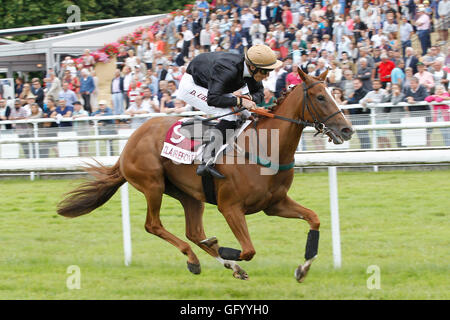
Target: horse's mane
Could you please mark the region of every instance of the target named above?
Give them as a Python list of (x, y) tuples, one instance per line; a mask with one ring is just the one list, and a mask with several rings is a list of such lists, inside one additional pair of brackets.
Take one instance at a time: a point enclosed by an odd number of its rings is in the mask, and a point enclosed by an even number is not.
[(276, 100), (276, 105), (273, 109), (274, 112), (283, 102), (295, 88), (298, 85), (295, 85), (287, 90), (283, 90), (281, 93), (280, 97)]
[[(272, 111), (275, 112), (281, 105), (284, 101), (289, 95), (289, 94), (293, 92), (294, 90), (298, 85), (294, 85), (286, 90), (282, 90), (280, 97), (276, 100), (276, 106), (272, 108)], [(318, 77), (314, 76), (309, 76), (315, 80), (320, 80)]]

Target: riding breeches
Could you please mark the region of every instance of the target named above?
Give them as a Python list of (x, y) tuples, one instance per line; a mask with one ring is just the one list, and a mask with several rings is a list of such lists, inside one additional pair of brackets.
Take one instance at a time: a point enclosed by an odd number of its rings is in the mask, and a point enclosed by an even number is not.
[[(191, 74), (185, 73), (182, 78), (179, 85), (177, 92), (177, 98), (182, 100), (193, 107), (199, 110), (204, 112), (209, 115), (219, 116), (220, 115), (229, 113), (233, 111), (233, 108), (220, 108), (211, 106), (207, 104), (208, 89), (195, 84)], [(222, 120), (235, 121), (239, 119), (239, 115), (232, 114), (223, 117)], [(245, 116), (249, 117), (250, 113), (246, 110), (244, 110)], [(231, 92), (229, 95), (232, 96)]]

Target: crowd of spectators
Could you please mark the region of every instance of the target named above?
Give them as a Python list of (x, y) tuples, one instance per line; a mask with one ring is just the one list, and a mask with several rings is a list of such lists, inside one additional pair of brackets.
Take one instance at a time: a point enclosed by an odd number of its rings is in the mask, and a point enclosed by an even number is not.
[[(111, 99), (98, 104), (98, 81), (93, 68), (95, 63), (90, 52), (86, 51), (80, 64), (76, 65), (71, 57), (64, 58), (59, 75), (51, 69), (43, 80), (36, 78), (25, 84), (21, 78), (16, 79), (16, 100), (13, 108), (6, 110), (4, 99), (0, 100), (0, 119), (17, 119), (43, 117), (57, 118), (104, 114), (118, 115), (125, 114), (131, 115), (156, 112), (177, 113), (195, 108), (177, 99), (177, 86), (190, 60), (204, 52), (226, 51), (241, 54), (253, 44), (265, 43), (273, 49), (284, 63), (264, 80), (265, 95), (262, 107), (270, 106), (291, 86), (301, 83), (297, 68), (315, 77), (328, 69), (327, 83), (339, 104), (360, 104), (361, 108), (345, 109), (346, 114), (364, 115), (370, 112), (365, 106), (372, 103), (387, 102), (393, 103), (406, 102), (412, 106), (381, 109), (396, 122), (395, 112), (427, 111), (430, 119), (432, 109), (434, 119), (450, 120), (448, 105), (414, 106), (417, 101), (443, 101), (449, 99), (450, 57), (447, 51), (448, 29), (450, 25), (450, 0), (433, 1), (409, 0), (324, 0), (320, 1), (302, 0), (256, 0), (250, 3), (240, 0), (197, 0), (192, 7), (175, 11), (159, 22), (155, 33), (134, 43), (129, 41), (119, 48), (114, 76), (110, 88)], [(368, 132), (357, 132), (363, 146), (370, 147)], [(413, 49), (413, 40), (416, 36), (421, 49)], [(71, 126), (72, 122), (60, 122), (51, 126)], [(385, 144), (386, 140), (380, 139), (379, 144)], [(432, 42), (431, 33), (436, 36)], [(450, 136), (446, 141), (450, 145)]]

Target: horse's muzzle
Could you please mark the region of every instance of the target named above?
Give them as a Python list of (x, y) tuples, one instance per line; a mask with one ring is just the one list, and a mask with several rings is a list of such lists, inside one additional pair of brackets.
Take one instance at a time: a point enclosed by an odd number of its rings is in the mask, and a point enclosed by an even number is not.
[(344, 143), (344, 141), (350, 140), (352, 135), (355, 131), (350, 127), (346, 127), (340, 130), (336, 130), (331, 128), (328, 129), (326, 133), (327, 134), (329, 138), (329, 142), (331, 142), (331, 141), (335, 144), (340, 144)]
[(353, 128), (351, 127), (346, 127), (342, 129), (341, 128), (340, 134), (342, 138), (346, 141), (350, 140), (354, 132), (355, 132)]

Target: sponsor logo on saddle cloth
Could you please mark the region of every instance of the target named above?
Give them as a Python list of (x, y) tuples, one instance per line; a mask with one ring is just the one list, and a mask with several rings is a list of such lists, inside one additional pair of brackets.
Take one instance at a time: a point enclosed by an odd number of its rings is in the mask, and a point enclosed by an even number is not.
[(203, 150), (201, 141), (193, 139), (186, 137), (180, 133), (180, 130), (184, 121), (189, 119), (183, 119), (176, 122), (171, 126), (166, 135), (163, 148), (161, 152), (161, 156), (165, 157), (174, 161), (178, 163), (187, 164), (192, 164), (196, 158), (200, 159), (200, 156)]

